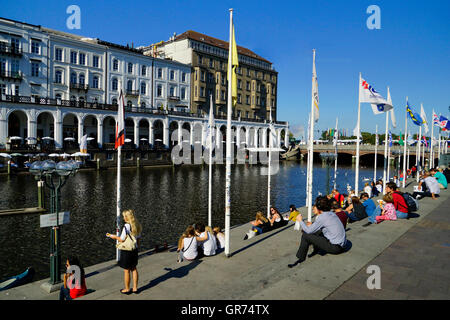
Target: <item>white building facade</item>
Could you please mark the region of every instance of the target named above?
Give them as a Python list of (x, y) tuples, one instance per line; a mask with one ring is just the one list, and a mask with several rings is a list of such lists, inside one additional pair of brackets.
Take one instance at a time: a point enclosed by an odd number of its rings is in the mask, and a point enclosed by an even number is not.
[[(144, 55), (140, 50), (126, 47), (97, 39), (88, 38), (5, 19), (0, 20), (0, 149), (7, 149), (10, 144), (10, 137), (15, 136), (21, 137), (28, 144), (27, 138), (38, 138), (49, 137), (54, 139), (56, 149), (63, 149), (65, 140), (71, 139), (79, 143), (85, 134), (96, 139), (100, 148), (114, 142), (118, 98), (121, 89), (125, 95), (126, 115), (126, 136), (137, 147), (142, 139), (148, 140), (151, 146), (158, 140), (167, 148), (171, 147), (170, 135), (176, 128), (186, 128), (191, 134), (190, 141), (192, 145), (200, 139), (193, 136), (194, 131), (201, 132), (201, 140), (203, 145), (208, 120), (203, 116), (190, 113), (191, 75), (191, 65)], [(233, 124), (238, 136), (254, 141), (249, 132), (267, 133), (268, 124), (263, 121), (255, 122), (243, 122), (234, 119)], [(283, 131), (286, 145), (288, 123), (276, 123), (277, 136), (281, 137)], [(218, 128), (224, 128), (226, 119), (217, 119)]]

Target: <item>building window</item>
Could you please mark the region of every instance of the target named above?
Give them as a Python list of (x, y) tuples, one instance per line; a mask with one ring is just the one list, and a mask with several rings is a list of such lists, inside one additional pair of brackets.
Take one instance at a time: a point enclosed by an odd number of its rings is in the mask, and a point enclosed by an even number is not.
[(128, 100), (130, 101), (127, 101), (127, 107), (132, 107), (132, 101)]
[(241, 103), (241, 96), (240, 92), (237, 96), (237, 102), (240, 103)]
[(55, 95), (55, 98), (59, 100), (63, 99), (62, 98), (61, 93), (60, 95), (59, 93)]
[(171, 86), (169, 90), (169, 95), (170, 97), (174, 97), (175, 95), (175, 91), (174, 87)]
[(170, 72), (170, 80), (174, 80), (175, 78), (175, 72), (176, 71), (172, 70)]
[(201, 75), (200, 79), (201, 81), (205, 81), (205, 72), (203, 71), (201, 71)]
[(93, 58), (93, 67), (98, 68), (99, 68), (99, 56), (94, 55)]
[(186, 73), (184, 72), (182, 72), (182, 80), (181, 78), (182, 82), (186, 82)]
[(132, 80), (128, 80), (127, 83), (127, 91), (132, 91), (133, 89), (133, 84)]
[(226, 100), (225, 90), (221, 90), (221, 100), (224, 101)]
[(157, 95), (158, 97), (162, 97), (163, 94), (162, 89), (162, 85), (158, 84), (160, 85), (157, 85)]
[(113, 71), (118, 71), (119, 65), (119, 63), (117, 59), (114, 59), (113, 62)]
[(201, 97), (205, 97), (205, 88), (204, 87), (200, 87), (200, 95)]
[(84, 74), (80, 74), (79, 77), (79, 84), (84, 85), (85, 83), (85, 78)]
[(199, 55), (198, 58), (198, 64), (203, 64), (203, 57)]
[(13, 59), (11, 62), (11, 69), (12, 75), (18, 75), (19, 71), (19, 60), (17, 60)]
[(62, 82), (62, 71), (58, 70), (55, 73), (55, 83), (57, 83), (61, 84)]
[(32, 40), (31, 43), (31, 53), (36, 54), (40, 54), (40, 42), (38, 41)]
[(0, 84), (0, 93), (5, 95), (6, 93), (6, 85), (4, 84)]
[(86, 65), (86, 54), (84, 53), (80, 53), (79, 56), (79, 64), (82, 65)]
[(185, 88), (181, 88), (181, 99), (184, 100), (186, 99), (186, 89)]
[(143, 82), (141, 84), (141, 94), (145, 95), (146, 93), (146, 84), (147, 83)]
[(118, 89), (118, 82), (117, 78), (113, 78), (112, 81), (112, 89), (113, 91), (117, 91)]
[(19, 39), (17, 38), (11, 38), (11, 49), (16, 52), (20, 51), (19, 50)]
[(35, 77), (39, 77), (39, 63), (37, 62), (32, 62), (31, 65), (31, 76)]
[(141, 68), (141, 74), (142, 76), (146, 76), (146, 67), (144, 64)]
[(60, 48), (56, 48), (55, 51), (55, 60), (58, 61), (62, 61), (62, 56), (63, 50)]
[(158, 79), (162, 79), (162, 68), (158, 68), (157, 71), (157, 77)]
[(99, 87), (99, 78), (98, 76), (94, 76), (93, 78), (92, 87), (98, 89)]
[(242, 83), (241, 79), (238, 79), (237, 83), (238, 89), (241, 89), (242, 87)]
[(145, 102), (141, 102), (141, 107), (145, 108), (146, 107), (146, 103)]
[(209, 67), (212, 68), (214, 67), (214, 61), (211, 57), (209, 60)]
[(119, 104), (118, 103), (117, 98), (113, 98), (112, 100), (112, 104), (115, 105)]
[(246, 104), (249, 105), (250, 103), (250, 96), (248, 95), (246, 95)]
[(70, 83), (72, 84), (76, 84), (77, 82), (77, 76), (75, 72), (72, 72), (70, 76)]
[(128, 63), (128, 73), (132, 73), (133, 71), (133, 64), (132, 63)]
[(70, 56), (70, 63), (75, 64), (77, 63), (77, 52), (73, 51), (71, 51)]

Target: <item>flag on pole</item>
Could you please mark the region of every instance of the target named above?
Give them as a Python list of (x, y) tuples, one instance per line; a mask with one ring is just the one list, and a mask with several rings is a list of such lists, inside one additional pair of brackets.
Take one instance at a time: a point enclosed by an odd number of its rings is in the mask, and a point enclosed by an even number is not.
[(206, 134), (206, 138), (205, 145), (208, 147), (206, 148), (211, 148), (211, 146), (209, 146), (210, 140), (210, 135), (211, 137), (211, 142), (213, 147), (214, 145), (215, 138), (214, 133), (214, 129), (215, 123), (213, 111), (212, 107), (212, 103), (211, 102), (209, 118)]
[(428, 142), (425, 136), (423, 136), (423, 143), (424, 143), (427, 148), (428, 146)]
[(392, 135), (390, 129), (389, 131), (389, 138), (388, 143), (389, 141), (389, 147), (392, 147)]
[[(234, 24), (233, 22), (232, 26), (232, 30), (231, 49), (231, 66), (232, 64), (231, 73), (231, 77), (232, 97), (232, 102), (233, 106), (235, 106), (237, 101), (237, 79), (236, 70), (239, 65), (238, 60), (238, 55), (235, 37)], [(227, 76), (227, 80), (230, 81), (230, 76), (228, 73)]]
[(409, 117), (415, 125), (420, 126), (422, 125), (423, 121), (419, 114), (413, 112), (413, 111), (409, 105), (409, 102), (407, 102), (406, 110)]
[(433, 108), (433, 115), (432, 113), (433, 117), (432, 115), (433, 119), (433, 125), (440, 126), (439, 118), (437, 114), (435, 112)]
[(312, 93), (313, 93), (314, 113), (313, 118), (316, 123), (319, 119), (319, 100), (318, 87), (318, 83), (315, 64), (315, 60), (314, 58), (313, 65), (313, 77), (312, 81), (313, 89)]
[(80, 152), (83, 153), (87, 153), (87, 134), (83, 135), (85, 136), (82, 136), (80, 143)]
[(402, 137), (402, 133), (400, 131), (399, 144), (399, 145), (404, 146), (404, 142)]
[(440, 126), (441, 130), (444, 131), (449, 131), (450, 129), (450, 124), (447, 118), (441, 115), (439, 118)]
[(421, 111), (420, 115), (422, 119), (425, 132), (424, 130), (425, 135), (427, 133), (429, 129), (428, 130), (428, 125), (427, 121), (426, 114), (423, 108), (423, 106), (421, 103)]
[(118, 103), (118, 117), (116, 127), (115, 145), (115, 149), (116, 149), (120, 146), (124, 145), (125, 141), (125, 135), (124, 114), (124, 98), (122, 90), (120, 92)]
[(370, 85), (363, 79), (361, 77), (359, 88), (359, 95), (361, 103), (370, 103), (374, 114), (379, 114), (388, 111), (393, 108), (392, 104), (385, 99)]
[(396, 128), (396, 120), (393, 106), (390, 93), (389, 87), (388, 86), (387, 99), (388, 102), (392, 107), (389, 112), (390, 112), (392, 126), (395, 128)]

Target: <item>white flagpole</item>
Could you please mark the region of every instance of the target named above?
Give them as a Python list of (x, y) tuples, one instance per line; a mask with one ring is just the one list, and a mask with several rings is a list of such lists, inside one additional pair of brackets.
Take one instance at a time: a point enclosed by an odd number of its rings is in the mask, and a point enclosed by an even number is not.
[(310, 163), (308, 169), (308, 176), (309, 176), (307, 189), (308, 193), (308, 201), (307, 205), (308, 209), (308, 222), (311, 222), (312, 214), (312, 194), (313, 172), (313, 143), (314, 121), (315, 123), (314, 114), (314, 100), (315, 78), (315, 49), (313, 49), (313, 66), (312, 89), (311, 104), (310, 125), (309, 142), (310, 144), (308, 162)]
[(384, 150), (384, 160), (383, 179), (383, 194), (387, 193), (385, 191), (387, 181), (386, 181), (388, 173), (389, 162), (388, 157), (388, 138), (389, 118), (389, 112), (384, 112), (386, 113), (385, 128)]
[(355, 192), (357, 196), (359, 193), (359, 189), (358, 191), (359, 185), (359, 173), (360, 143), (360, 97), (361, 99), (359, 92), (360, 92), (361, 80), (361, 73), (359, 73), (358, 92), (358, 105), (357, 126), (357, 135), (356, 156), (356, 160), (355, 181)]
[(335, 160), (334, 177), (334, 189), (336, 189), (336, 187), (337, 181), (336, 183), (337, 177), (337, 164), (338, 166), (337, 160), (338, 156), (337, 149), (337, 140), (339, 139), (338, 128), (338, 118), (336, 118), (335, 138)]
[(378, 127), (376, 124), (376, 128), (375, 143), (375, 149), (374, 166), (374, 176), (373, 181), (376, 182), (377, 163), (377, 153), (378, 137)]
[[(407, 171), (406, 164), (407, 146), (407, 111), (405, 111), (405, 131), (404, 146), (404, 150), (403, 155), (404, 153), (403, 164), (403, 177), (402, 188), (405, 188), (406, 184), (406, 169)], [(408, 96), (406, 99), (408, 106)], [(409, 156), (408, 159), (409, 161)]]
[(229, 76), (228, 86), (227, 109), (226, 153), (226, 177), (225, 200), (225, 248), (224, 252), (227, 257), (231, 256), (230, 255), (230, 210), (231, 202), (230, 197), (231, 175), (231, 132), (232, 98), (232, 41), (233, 19), (233, 9), (229, 9), (230, 13), (229, 40), (228, 74)]
[(210, 128), (209, 133), (209, 182), (208, 191), (209, 189), (208, 198), (208, 226), (212, 226), (212, 161), (213, 163), (212, 155), (212, 140), (213, 130), (212, 122), (213, 110), (212, 95), (210, 95), (210, 111), (209, 124)]
[(431, 128), (431, 142), (429, 158), (429, 169), (433, 168), (434, 166), (433, 146), (434, 136), (434, 121), (433, 117), (434, 113), (434, 110), (432, 110), (433, 112), (432, 117)]
[[(117, 150), (117, 171), (116, 204), (116, 236), (120, 236), (121, 211), (121, 152), (122, 146), (120, 145)], [(125, 120), (124, 114), (123, 95), (122, 90), (119, 98), (120, 100), (118, 106), (122, 111), (118, 110), (118, 117), (123, 117), (123, 119), (118, 119), (118, 123)], [(119, 261), (120, 257), (120, 252), (118, 248), (116, 248), (116, 261)], [(116, 135), (117, 135), (116, 140), (119, 133), (117, 129)], [(125, 129), (125, 124), (123, 122), (124, 127)], [(116, 240), (116, 244), (119, 242)], [(118, 129), (119, 127), (117, 124)]]
[(387, 163), (388, 161), (387, 168), (387, 178), (386, 183), (390, 181), (390, 159), (391, 147), (389, 143), (388, 150), (388, 156), (387, 161), (388, 159)]
[[(407, 163), (406, 167), (408, 171), (410, 168), (410, 147), (408, 143), (407, 150)], [(409, 131), (408, 133), (408, 139), (410, 138)]]
[[(269, 142), (269, 146), (268, 169), (268, 177), (267, 184), (268, 182), (267, 193), (267, 218), (270, 218), (271, 195), (271, 161), (272, 159), (271, 155), (272, 139), (272, 127), (270, 126)], [(270, 107), (270, 123), (272, 123), (272, 111)]]
[(421, 144), (422, 126), (419, 127), (418, 145), (418, 152), (416, 156), (418, 163), (418, 167), (417, 172), (418, 172), (417, 176), (416, 181), (419, 182), (419, 172), (420, 172), (422, 167), (421, 164)]
[(438, 138), (439, 136), (438, 145), (438, 158), (440, 158), (441, 152), (441, 134), (439, 130), (439, 134)]
[(307, 207), (310, 202), (309, 203), (310, 193), (310, 185), (309, 181), (310, 177), (309, 172), (310, 171), (309, 168), (312, 162), (311, 157), (310, 149), (311, 149), (310, 129), (311, 125), (311, 114), (309, 114), (308, 121), (308, 142), (307, 147), (308, 145), (307, 162), (307, 173), (306, 192), (306, 205)]
[[(424, 171), (426, 169), (425, 162), (425, 153), (426, 145), (425, 142), (422, 149), (422, 161)], [(424, 137), (423, 136), (424, 140), (425, 141), (425, 140), (425, 136)]]

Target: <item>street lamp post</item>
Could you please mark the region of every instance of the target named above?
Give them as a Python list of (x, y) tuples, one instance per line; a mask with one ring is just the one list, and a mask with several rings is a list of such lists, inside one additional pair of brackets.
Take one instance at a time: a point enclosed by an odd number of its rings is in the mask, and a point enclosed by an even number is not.
[(56, 215), (56, 226), (53, 226), (51, 230), (50, 257), (50, 284), (54, 285), (61, 282), (60, 275), (61, 260), (60, 253), (60, 234), (59, 221), (60, 199), (60, 193), (69, 176), (75, 174), (79, 167), (77, 163), (72, 160), (56, 163), (50, 160), (32, 162), (29, 168), (30, 173), (34, 175), (36, 179), (43, 181), (50, 191), (50, 213)]

